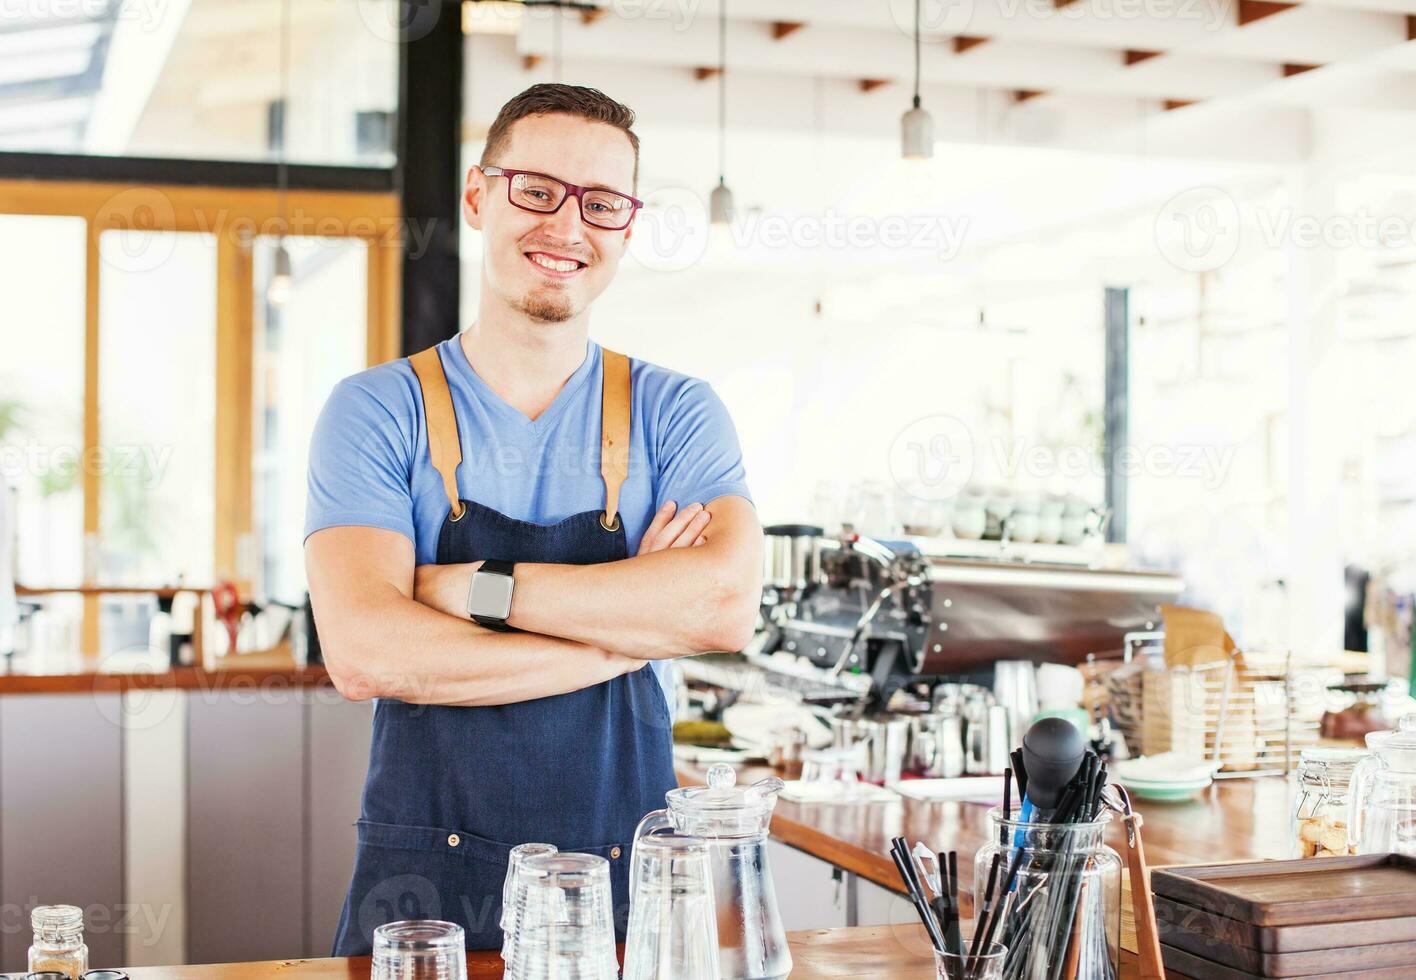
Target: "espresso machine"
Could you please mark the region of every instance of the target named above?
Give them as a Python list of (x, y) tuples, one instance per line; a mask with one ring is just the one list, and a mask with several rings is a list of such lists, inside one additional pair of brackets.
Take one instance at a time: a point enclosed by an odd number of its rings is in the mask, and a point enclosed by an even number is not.
[(1153, 630), (1159, 625), (1159, 605), (1174, 601), (1183, 589), (1183, 579), (1166, 572), (1101, 566), (1093, 554), (1043, 561), (1006, 554), (965, 558), (921, 540), (884, 541), (849, 532), (830, 536), (816, 526), (796, 524), (767, 527), (760, 629), (745, 654), (748, 661), (768, 673), (795, 678), (804, 700), (827, 702), (835, 689), (844, 697), (884, 706), (900, 688), (991, 677), (996, 661), (1080, 664), (1092, 656), (1120, 655), (1126, 634)]

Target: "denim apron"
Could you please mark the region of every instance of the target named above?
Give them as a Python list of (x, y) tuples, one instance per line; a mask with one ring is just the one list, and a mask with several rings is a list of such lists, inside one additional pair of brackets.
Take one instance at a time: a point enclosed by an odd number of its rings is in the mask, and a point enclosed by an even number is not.
[[(622, 941), (628, 912), (628, 867), (634, 830), (646, 812), (663, 807), (666, 792), (677, 786), (672, 761), (670, 717), (663, 690), (648, 667), (578, 691), (514, 704), (486, 707), (415, 705), (389, 699), (378, 700), (358, 831), (355, 868), (334, 941), (332, 956), (368, 955), (375, 927), (391, 921), (429, 917), (462, 924), (468, 949), (500, 948), (503, 886), (510, 848), (523, 842), (549, 842), (560, 849), (601, 855), (610, 863), (617, 936)], [(436, 560), (440, 565), (494, 559), (512, 562), (590, 564), (628, 558), (626, 536), (618, 512), (619, 489), (628, 471), (631, 391), (628, 358), (602, 350), (601, 469), (606, 491), (605, 508), (581, 512), (550, 526), (519, 521), (459, 496), (455, 477), (461, 451), (454, 408), (438, 351), (434, 348), (410, 358), (422, 389), (430, 455), (449, 496), (450, 513), (440, 530)]]

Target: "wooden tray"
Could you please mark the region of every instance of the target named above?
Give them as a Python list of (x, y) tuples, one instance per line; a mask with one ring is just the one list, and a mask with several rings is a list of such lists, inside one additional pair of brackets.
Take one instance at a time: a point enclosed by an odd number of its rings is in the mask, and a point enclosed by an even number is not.
[(1152, 890), (1157, 895), (1207, 910), (1227, 918), (1263, 926), (1279, 926), (1416, 916), (1416, 860), (1396, 855), (1359, 855), (1353, 856), (1166, 868), (1153, 871)]
[(1416, 974), (1416, 942), (1397, 942), (1283, 953), (1272, 953), (1227, 943), (1194, 931), (1172, 926), (1161, 933), (1163, 943), (1182, 951), (1244, 971), (1271, 978), (1304, 978), (1325, 973), (1393, 967), (1406, 967), (1408, 975)]
[(1288, 953), (1387, 943), (1416, 942), (1416, 917), (1399, 917), (1349, 922), (1318, 923), (1292, 926), (1261, 926), (1229, 918), (1160, 896), (1154, 896), (1158, 925), (1163, 942), (1171, 928), (1179, 928), (1238, 947), (1244, 947), (1264, 953)]
[[(1163, 962), (1168, 976), (1172, 973), (1205, 980), (1266, 980), (1264, 975), (1243, 970), (1207, 959), (1162, 943)], [(1396, 966), (1383, 968), (1312, 974), (1305, 976), (1303, 980), (1409, 980), (1413, 975), (1412, 966)]]

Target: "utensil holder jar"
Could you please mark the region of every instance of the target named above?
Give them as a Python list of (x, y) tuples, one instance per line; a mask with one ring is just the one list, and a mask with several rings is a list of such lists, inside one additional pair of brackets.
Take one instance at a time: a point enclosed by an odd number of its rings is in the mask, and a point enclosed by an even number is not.
[[(1122, 860), (1104, 841), (1104, 831), (1110, 815), (1104, 811), (1097, 821), (1069, 824), (1004, 820), (1001, 807), (990, 810), (988, 843), (977, 853), (974, 863), (974, 909), (982, 907), (994, 854), (1002, 854), (993, 905), (998, 908), (1007, 874), (1016, 859), (1018, 870), (1009, 908), (993, 939), (1008, 948), (1002, 976), (1007, 980), (1115, 980), (1119, 973)], [(1069, 958), (1076, 959), (1075, 974), (1071, 970)]]

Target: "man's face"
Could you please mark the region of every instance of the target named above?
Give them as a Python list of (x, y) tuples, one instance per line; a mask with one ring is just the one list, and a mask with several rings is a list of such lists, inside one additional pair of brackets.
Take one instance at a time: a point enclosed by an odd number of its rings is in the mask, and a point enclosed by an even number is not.
[[(509, 177), (488, 177), (475, 166), (469, 173), (463, 201), (464, 217), (484, 234), (484, 274), (490, 289), (511, 307), (540, 322), (563, 322), (582, 314), (611, 282), (628, 242), (632, 226), (618, 231), (603, 230), (583, 222), (577, 200), (569, 196), (554, 214), (533, 213), (516, 207), (508, 199)], [(634, 151), (625, 133), (611, 126), (563, 114), (524, 117), (513, 124), (507, 149), (488, 165), (545, 174), (573, 184), (633, 193)], [(559, 263), (562, 268), (548, 268), (545, 263)], [(563, 266), (567, 261), (575, 264), (568, 272)]]

